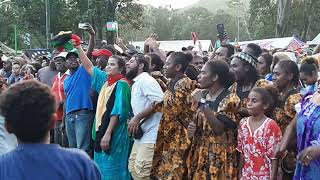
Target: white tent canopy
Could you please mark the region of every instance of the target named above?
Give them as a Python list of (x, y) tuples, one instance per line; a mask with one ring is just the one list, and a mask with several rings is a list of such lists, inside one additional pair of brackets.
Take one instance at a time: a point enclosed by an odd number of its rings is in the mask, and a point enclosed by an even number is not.
[[(264, 39), (260, 40), (246, 41), (240, 42), (238, 43), (242, 49), (250, 43), (254, 43), (259, 45), (262, 48), (269, 50), (281, 48), (279, 49), (286, 49), (295, 50), (301, 48), (305, 43), (294, 37), (285, 37), (283, 38)], [(236, 43), (231, 43), (234, 44)]]
[(0, 50), (4, 52), (6, 54), (10, 54), (11, 55), (15, 53), (15, 51), (7, 46), (1, 42), (0, 43)]
[[(194, 45), (192, 40), (178, 40), (174, 41), (159, 41), (160, 43), (160, 49), (164, 50), (165, 51), (181, 51), (183, 46), (184, 47), (193, 46), (198, 50), (198, 44)], [(211, 42), (210, 40), (199, 40), (201, 43), (203, 52), (204, 51), (209, 51), (210, 46)], [(137, 41), (130, 43), (135, 46), (139, 46), (142, 50), (144, 47), (144, 41)]]
[(312, 41), (307, 43), (309, 45), (316, 45), (320, 44), (320, 32)]

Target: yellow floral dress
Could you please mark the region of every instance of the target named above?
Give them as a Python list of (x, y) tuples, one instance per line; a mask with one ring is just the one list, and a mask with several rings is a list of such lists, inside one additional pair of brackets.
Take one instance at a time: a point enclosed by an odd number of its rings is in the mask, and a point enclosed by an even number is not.
[[(237, 129), (227, 129), (225, 133), (221, 136), (217, 136), (213, 133), (213, 129), (206, 118), (201, 110), (198, 110), (194, 117), (195, 124), (197, 125), (197, 129), (192, 143), (191, 150), (188, 157), (188, 179), (201, 180), (209, 179), (216, 180), (228, 179), (233, 180), (237, 180), (238, 166), (237, 160), (238, 154), (236, 149), (237, 147)], [(239, 97), (236, 94), (228, 92), (224, 97), (220, 99), (217, 98), (216, 100), (221, 102), (214, 102), (219, 106), (215, 107), (209, 106), (214, 111), (216, 116), (219, 115), (223, 115), (234, 121), (235, 121), (235, 114), (239, 105), (240, 101)], [(205, 95), (206, 100), (209, 102), (211, 98), (207, 95)]]
[(163, 112), (163, 116), (159, 127), (155, 150), (153, 163), (153, 167), (151, 173), (151, 177), (157, 179), (169, 180), (172, 179), (184, 179), (187, 175), (187, 169), (186, 160), (188, 153), (190, 149), (190, 140), (188, 139), (188, 135), (187, 128), (192, 119), (194, 112), (191, 108), (192, 99), (191, 94), (196, 87), (196, 82), (189, 79), (189, 78), (185, 76), (177, 81), (174, 86), (173, 91), (167, 90), (165, 93), (163, 102), (155, 105), (155, 111), (159, 112)]

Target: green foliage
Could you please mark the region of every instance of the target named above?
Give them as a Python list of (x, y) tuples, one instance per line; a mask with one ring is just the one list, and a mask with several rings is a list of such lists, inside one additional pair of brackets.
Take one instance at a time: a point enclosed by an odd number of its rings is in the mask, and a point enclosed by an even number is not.
[[(285, 37), (295, 35), (299, 36), (305, 40), (310, 40), (316, 36), (320, 31), (320, 27), (316, 25), (319, 24), (320, 20), (317, 13), (318, 13), (320, 6), (320, 0), (292, 0), (289, 8), (287, 9), (289, 10), (285, 19), (285, 29), (283, 34), (280, 34), (280, 36)], [(275, 37), (276, 28), (277, 10), (278, 6), (277, 1), (273, 0), (251, 0), (249, 14), (250, 14), (249, 21), (249, 29), (254, 39), (271, 38)]]
[[(152, 33), (158, 34), (160, 40), (182, 40), (191, 39), (191, 32), (197, 32), (199, 39), (216, 39), (217, 32), (216, 27), (217, 24), (221, 23), (225, 24), (225, 27), (228, 33), (230, 38), (234, 39), (237, 31), (237, 18), (229, 14), (224, 11), (219, 11), (215, 14), (205, 8), (200, 8), (202, 7), (188, 9), (183, 11), (175, 10), (163, 7), (158, 8), (150, 7), (146, 7), (143, 14), (142, 19), (142, 28), (137, 30), (131, 31), (120, 32), (122, 36), (129, 40), (138, 41), (142, 41), (146, 39), (146, 37)], [(247, 37), (247, 33), (243, 32), (241, 37)]]
[[(65, 31), (70, 30), (78, 34), (83, 35), (83, 30), (78, 29), (78, 23), (83, 22), (88, 22), (92, 24), (96, 30), (98, 39), (108, 38), (109, 42), (112, 42), (114, 34), (110, 33), (108, 34), (104, 32), (103, 28), (106, 22), (115, 20), (116, 15), (119, 22), (127, 25), (134, 29), (140, 28), (142, 11), (142, 5), (134, 3), (134, 0), (121, 0), (123, 7), (118, 7), (120, 0), (115, 0), (111, 1), (107, 0), (49, 0), (50, 24), (50, 33), (54, 35), (61, 31)], [(32, 48), (42, 47), (46, 47), (46, 17), (45, 0), (11, 0), (8, 6), (0, 5), (0, 41), (5, 42), (9, 47), (14, 47), (14, 25), (17, 25), (18, 33), (19, 37), (18, 42), (18, 48), (20, 49), (29, 48), (29, 46), (23, 42), (22, 36), (27, 33), (31, 35), (32, 43)]]
[(277, 10), (277, 5), (271, 0), (251, 0), (249, 14), (250, 14), (249, 21), (249, 29), (251, 33), (253, 39), (268, 38), (273, 38), (275, 35), (276, 24)]
[[(210, 39), (215, 40), (217, 32), (216, 25), (222, 22), (232, 42), (237, 35), (237, 31), (238, 17), (240, 21), (240, 40), (271, 38), (275, 37), (277, 13), (277, 0), (201, 0), (197, 3), (193, 5), (180, 10), (175, 10), (168, 7), (155, 8), (150, 6), (143, 6), (135, 0), (53, 0), (49, 0), (50, 22), (50, 33), (56, 34), (60, 31), (72, 30), (74, 32), (87, 39), (87, 37), (82, 30), (78, 29), (78, 22), (88, 22), (93, 25), (97, 33), (97, 40), (107, 39), (110, 44), (114, 41), (115, 32), (105, 32), (104, 26), (107, 21), (112, 21), (117, 20), (119, 24), (119, 34), (121, 38), (131, 41), (145, 40), (147, 36), (153, 33), (159, 34), (160, 40), (180, 40), (191, 39), (191, 32), (197, 32), (200, 39)], [(18, 34), (18, 49), (30, 48), (24, 41), (23, 36), (27, 34), (31, 34), (32, 48), (41, 48), (46, 47), (46, 33), (45, 0), (11, 0), (8, 5), (0, 5), (0, 40), (9, 46), (14, 48), (14, 28), (17, 24)], [(294, 34), (299, 36), (306, 40), (314, 38), (320, 31), (318, 12), (320, 8), (320, 0), (292, 0), (284, 32), (281, 36), (291, 36)], [(249, 8), (248, 12), (245, 10)]]
[(241, 10), (247, 10), (250, 0), (199, 0), (198, 2), (190, 6), (185, 8), (186, 9), (195, 8), (200, 7), (205, 8), (213, 13), (217, 13), (219, 10), (223, 10), (228, 12), (228, 14), (230, 14), (234, 15), (232, 11), (234, 11), (234, 7), (233, 2), (239, 3), (240, 2), (244, 5), (244, 9)]

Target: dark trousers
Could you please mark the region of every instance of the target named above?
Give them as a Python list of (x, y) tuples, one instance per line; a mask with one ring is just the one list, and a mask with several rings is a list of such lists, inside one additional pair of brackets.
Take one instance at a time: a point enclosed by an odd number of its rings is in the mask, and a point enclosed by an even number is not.
[(54, 143), (57, 144), (58, 144), (63, 147), (68, 147), (68, 141), (67, 136), (65, 130), (66, 129), (61, 130), (60, 127), (63, 122), (64, 121), (57, 121), (56, 124), (54, 131)]

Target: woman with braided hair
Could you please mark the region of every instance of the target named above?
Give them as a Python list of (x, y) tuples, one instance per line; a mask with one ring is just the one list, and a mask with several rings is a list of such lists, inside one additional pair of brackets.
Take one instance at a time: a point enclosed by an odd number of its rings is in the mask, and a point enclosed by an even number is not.
[(155, 104), (151, 106), (144, 111), (136, 115), (134, 118), (141, 120), (149, 116), (155, 112), (162, 112), (163, 114), (159, 127), (154, 156), (153, 165), (151, 173), (151, 177), (155, 179), (187, 179), (187, 166), (186, 161), (189, 151), (191, 143), (188, 137), (187, 128), (192, 119), (194, 112), (191, 107), (191, 93), (196, 89), (196, 82), (188, 78), (185, 73), (192, 59), (192, 55), (181, 52), (174, 52), (168, 57), (164, 67), (164, 73), (170, 80), (164, 95), (164, 100), (160, 103)]
[(304, 94), (311, 92), (316, 92), (318, 88), (318, 73), (317, 69), (319, 69), (318, 60), (313, 57), (306, 57), (302, 59), (300, 69), (300, 79), (305, 86), (305, 87), (300, 90), (301, 93)]
[[(273, 70), (273, 81), (274, 85), (278, 88), (280, 94), (277, 107), (274, 112), (273, 115), (283, 134), (287, 127), (296, 115), (296, 105), (300, 103), (302, 99), (302, 95), (299, 92), (297, 88), (296, 88), (299, 82), (299, 70), (297, 64), (291, 60), (282, 60), (277, 63)], [(293, 178), (294, 170), (296, 162), (297, 150), (296, 143), (293, 139), (288, 146), (288, 151), (287, 155), (280, 161), (282, 169), (283, 175), (282, 179), (288, 180)]]

